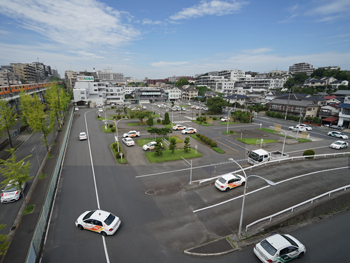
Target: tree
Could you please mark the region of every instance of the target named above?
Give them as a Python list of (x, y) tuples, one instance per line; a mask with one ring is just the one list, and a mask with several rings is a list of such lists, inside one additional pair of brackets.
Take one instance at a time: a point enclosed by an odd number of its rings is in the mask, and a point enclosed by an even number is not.
[(207, 100), (208, 111), (215, 113), (221, 114), (222, 112), (222, 108), (227, 106), (228, 104), (228, 102), (223, 99), (219, 97), (215, 97)]
[(185, 143), (184, 148), (184, 152), (186, 153), (190, 151), (190, 138), (188, 137), (187, 136), (184, 142)]
[[(62, 92), (60, 97), (60, 90), (64, 91), (63, 90), (58, 88), (58, 87), (57, 83), (52, 83), (50, 89), (47, 89), (45, 97), (51, 112), (55, 116), (60, 128), (61, 128), (62, 120), (61, 116), (63, 116), (62, 112), (61, 107), (64, 108), (65, 100), (65, 99)], [(62, 102), (62, 107), (61, 105)]]
[[(14, 184), (14, 182), (17, 182), (20, 186), (24, 184), (24, 183), (32, 178), (30, 175), (29, 170), (31, 168), (31, 164), (30, 161), (26, 162), (24, 161), (27, 159), (31, 157), (31, 155), (28, 156), (17, 162), (17, 158), (15, 154), (15, 149), (11, 148), (9, 151), (12, 157), (6, 160), (2, 160), (2, 166), (0, 166), (0, 173), (5, 179), (0, 183), (2, 188), (6, 187), (6, 185), (10, 184)], [(24, 196), (24, 194), (22, 191), (22, 195)]]
[(166, 125), (170, 123), (169, 114), (170, 113), (166, 112), (164, 118), (164, 124)]
[(160, 149), (162, 148), (161, 143), (161, 138), (157, 138), (156, 141), (155, 150), (155, 154), (159, 156), (163, 154), (162, 150)]
[(137, 117), (140, 121), (140, 124), (143, 124), (143, 120), (144, 118), (148, 118), (152, 116), (152, 112), (150, 111), (141, 111), (136, 113), (135, 112), (136, 119)]
[(178, 87), (183, 87), (181, 86), (188, 85), (189, 84), (188, 80), (186, 78), (183, 78), (179, 79), (176, 83), (175, 81), (175, 86)]
[(177, 143), (176, 138), (171, 138), (170, 143), (169, 149), (171, 150), (172, 154), (174, 154), (176, 146), (176, 141)]
[(45, 105), (41, 103), (39, 98), (35, 93), (32, 98), (32, 96), (28, 94), (24, 91), (20, 93), (20, 100), (23, 114), (25, 117), (29, 126), (33, 129), (34, 132), (42, 132), (43, 136), (43, 141), (46, 147), (48, 153), (49, 155), (49, 146), (47, 141), (47, 137), (49, 134), (54, 132), (55, 120), (55, 115), (49, 110), (45, 113)]
[(150, 117), (147, 121), (147, 125), (151, 127), (155, 124), (154, 123), (153, 117)]
[[(8, 236), (3, 234), (0, 234), (0, 256), (2, 256), (7, 249), (9, 245)], [(0, 227), (0, 231), (7, 225), (1, 224)]]
[(291, 78), (288, 78), (284, 85), (284, 88), (290, 89), (295, 85), (295, 81), (294, 78), (290, 77)]
[(305, 80), (309, 78), (310, 77), (306, 74), (308, 73), (302, 72), (301, 73), (297, 73), (293, 75), (294, 81), (295, 79), (295, 84), (299, 84), (300, 85), (304, 84)]
[(155, 127), (148, 129), (148, 132), (151, 134), (156, 134), (160, 136), (163, 135), (164, 138), (169, 132), (170, 134), (171, 130), (172, 129), (166, 128), (153, 128)]
[(14, 125), (16, 121), (17, 114), (15, 114), (14, 110), (10, 108), (7, 101), (5, 100), (1, 100), (0, 103), (0, 134), (1, 134), (5, 131), (6, 131), (9, 142), (12, 149), (13, 147), (13, 145), (11, 137), (10, 130)]

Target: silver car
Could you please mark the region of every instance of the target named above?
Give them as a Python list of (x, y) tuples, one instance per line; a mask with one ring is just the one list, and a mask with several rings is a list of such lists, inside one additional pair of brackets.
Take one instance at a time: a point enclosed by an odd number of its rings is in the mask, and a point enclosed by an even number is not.
[(26, 180), (21, 187), (18, 182), (14, 182), (12, 179), (10, 182), (2, 191), (1, 199), (1, 203), (6, 203), (18, 201), (20, 198), (27, 185), (27, 184)]

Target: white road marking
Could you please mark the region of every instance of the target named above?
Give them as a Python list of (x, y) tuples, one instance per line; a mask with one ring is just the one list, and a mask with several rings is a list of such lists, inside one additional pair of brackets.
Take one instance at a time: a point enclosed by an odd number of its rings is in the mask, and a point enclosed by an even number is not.
[[(305, 149), (293, 151), (287, 152), (287, 154), (297, 152), (301, 152), (306, 150), (310, 148), (305, 148)], [(312, 149), (327, 148), (329, 148), (329, 144), (328, 146), (314, 147), (312, 147)]]
[[(317, 171), (301, 175), (286, 179), (279, 182), (275, 183), (276, 185), (280, 184), (296, 179), (310, 175), (316, 174), (319, 173), (332, 171), (334, 170), (347, 169), (349, 168), (347, 165), (346, 167), (334, 168), (325, 170)], [(231, 199), (209, 206), (195, 210), (192, 212), (195, 213), (200, 212), (208, 209), (213, 208), (237, 199), (243, 197), (243, 195), (241, 195)], [(263, 187), (262, 187), (246, 194), (246, 196), (250, 194), (252, 194), (272, 186), (268, 185)]]

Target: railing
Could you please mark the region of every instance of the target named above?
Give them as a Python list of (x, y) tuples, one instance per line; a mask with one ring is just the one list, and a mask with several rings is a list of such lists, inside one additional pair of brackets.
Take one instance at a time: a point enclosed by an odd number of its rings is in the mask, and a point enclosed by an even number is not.
[(298, 204), (283, 210), (279, 212), (266, 217), (260, 219), (255, 221), (252, 223), (247, 225), (246, 228), (246, 233), (248, 229), (248, 228), (256, 224), (266, 220), (269, 219), (271, 223), (272, 218), (273, 218), (282, 214), (290, 211), (293, 212), (294, 210), (294, 209), (309, 203), (313, 203), (313, 201), (323, 197), (325, 196), (329, 196), (333, 193), (343, 190), (346, 191), (348, 187), (349, 189), (350, 187), (350, 185), (346, 185), (348, 186), (341, 187), (331, 191), (325, 193)]
[(42, 208), (40, 217), (37, 224), (29, 249), (26, 261), (26, 263), (32, 263), (37, 262), (38, 256), (40, 256), (40, 253), (44, 238), (45, 234), (45, 230), (47, 225), (50, 214), (52, 202), (54, 197), (55, 190), (61, 166), (63, 155), (65, 151), (66, 146), (69, 132), (73, 117), (74, 107), (73, 107), (70, 118), (67, 125), (67, 131), (64, 138), (58, 158), (55, 169), (53, 173), (52, 177), (44, 205)]

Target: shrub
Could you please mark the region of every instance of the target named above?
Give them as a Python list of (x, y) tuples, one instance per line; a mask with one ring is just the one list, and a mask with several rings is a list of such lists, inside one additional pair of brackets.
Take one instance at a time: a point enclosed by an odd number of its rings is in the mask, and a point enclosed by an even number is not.
[(61, 127), (60, 129), (59, 127), (57, 131), (59, 132), (62, 131)]
[(118, 143), (116, 142), (112, 144), (112, 147), (115, 148), (118, 146)]
[(157, 119), (157, 123), (160, 124), (161, 123), (161, 119)]
[(199, 137), (202, 135), (199, 133), (197, 133), (196, 136)]
[(207, 145), (210, 145), (212, 141), (211, 139), (207, 138), (205, 142)]
[(205, 140), (203, 139), (207, 137), (203, 135), (202, 135), (199, 137), (201, 141)]
[(215, 116), (214, 115), (213, 120), (217, 120), (217, 117)]
[(201, 121), (201, 117), (197, 117), (196, 120), (197, 121)]
[(305, 158), (307, 158), (312, 159), (313, 157), (314, 154), (315, 156), (315, 151), (310, 149), (305, 151), (304, 150), (303, 156), (310, 156)]
[(114, 132), (112, 133), (116, 132), (116, 128), (114, 127), (112, 127), (111, 130), (111, 132)]
[(164, 125), (165, 124), (165, 120), (162, 120), (162, 124)]
[(232, 130), (228, 131), (232, 134), (235, 132)]
[(211, 148), (212, 147), (217, 147), (217, 143), (213, 141), (210, 143)]
[(117, 118), (118, 120), (121, 119), (121, 115), (117, 115)]
[(108, 127), (111, 128), (113, 127), (113, 124), (109, 124)]

